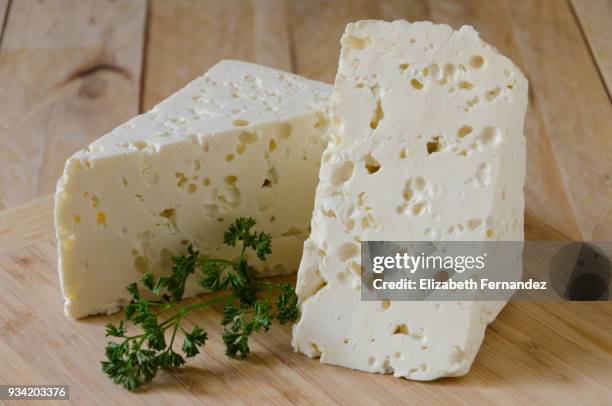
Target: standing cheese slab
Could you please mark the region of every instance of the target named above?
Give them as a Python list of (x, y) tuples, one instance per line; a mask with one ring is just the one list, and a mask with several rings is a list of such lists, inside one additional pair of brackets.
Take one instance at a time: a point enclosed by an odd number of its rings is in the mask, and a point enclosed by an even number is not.
[(329, 364), (420, 380), (467, 374), (482, 341), (486, 327), (503, 307), (503, 302), (360, 302), (360, 241), (371, 240), (412, 241), (435, 240), (523, 240), (523, 190), (526, 152), (523, 125), (527, 104), (527, 81), (513, 63), (481, 40), (472, 27), (466, 26), (455, 32), (450, 26), (428, 23), (361, 21), (347, 26), (342, 42), (340, 63), (330, 107), (330, 143), (324, 152), (309, 239), (305, 243), (297, 284), (302, 317), (294, 327), (293, 344), (295, 349)]
[[(264, 265), (250, 257), (264, 275), (282, 274), (296, 271), (301, 257), (303, 241), (307, 237), (321, 157), (325, 144), (326, 111), (331, 86), (273, 69), (237, 61), (223, 61), (147, 113), (136, 117), (72, 156), (67, 162), (56, 192), (55, 213), (59, 258), (59, 270), (67, 315), (75, 318), (97, 313), (112, 313), (128, 300), (126, 285), (140, 279), (145, 272), (163, 273), (170, 270), (172, 256), (184, 253), (186, 244), (191, 241), (202, 253), (232, 259), (239, 251), (223, 245), (223, 233), (235, 218), (249, 215), (257, 220), (259, 229), (272, 233), (274, 251)], [(187, 296), (200, 292), (194, 282), (186, 291)]]

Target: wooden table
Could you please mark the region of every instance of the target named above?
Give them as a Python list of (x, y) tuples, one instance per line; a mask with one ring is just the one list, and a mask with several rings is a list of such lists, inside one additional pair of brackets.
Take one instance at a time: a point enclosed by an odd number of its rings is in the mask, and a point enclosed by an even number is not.
[(256, 338), (250, 361), (232, 361), (225, 359), (216, 324), (219, 309), (211, 309), (190, 319), (208, 326), (213, 337), (204, 352), (182, 372), (162, 375), (155, 386), (135, 396), (111, 384), (98, 369), (104, 343), (103, 326), (111, 317), (95, 317), (77, 322), (64, 319), (57, 279), (50, 196), (67, 157), (133, 115), (148, 109), (223, 58), (235, 58), (265, 64), (331, 83), (336, 70), (339, 37), (347, 22), (365, 18), (423, 20), (475, 26), (485, 39), (514, 60), (530, 80), (530, 102), (526, 125), (528, 160), (526, 195), (527, 236), (533, 238), (612, 239), (612, 0), (386, 0), (319, 1), (247, 0), (0, 0), (0, 210), (0, 384), (70, 384), (71, 399), (76, 404), (117, 403), (232, 403), (241, 402), (374, 404), (449, 402), (454, 403), (569, 403), (612, 404), (612, 306), (608, 303), (511, 303), (493, 324), (469, 376), (423, 384), (325, 366), (291, 352), (289, 328), (276, 329)]

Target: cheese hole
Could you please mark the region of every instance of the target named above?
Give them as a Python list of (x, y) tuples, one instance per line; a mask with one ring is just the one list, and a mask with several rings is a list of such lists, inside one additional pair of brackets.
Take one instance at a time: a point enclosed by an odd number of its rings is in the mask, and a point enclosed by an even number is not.
[(262, 182), (262, 187), (271, 187), (274, 185), (278, 183), (278, 173), (275, 167), (271, 167), (273, 168), (268, 169), (266, 176), (263, 183)]
[(144, 274), (148, 272), (149, 270), (149, 265), (147, 260), (142, 256), (137, 256), (134, 260), (134, 266), (138, 273)]
[(460, 81), (459, 84), (459, 88), (462, 89), (469, 90), (473, 88), (475, 86), (471, 83), (466, 81)]
[(181, 172), (176, 172), (175, 174), (175, 178), (177, 178), (177, 186), (182, 188), (188, 181), (188, 178)]
[(268, 148), (270, 152), (274, 151), (276, 149), (277, 145), (276, 141), (273, 138), (269, 140), (269, 148)]
[(492, 238), (494, 234), (493, 230), (489, 228), (489, 229), (486, 230), (486, 236), (489, 240), (490, 239)]
[(339, 247), (339, 248), (337, 252), (338, 256), (341, 261), (347, 261), (352, 258), (358, 256), (360, 252), (360, 250), (357, 244), (353, 243), (346, 243)]
[(349, 267), (349, 270), (355, 274), (356, 276), (361, 277), (361, 276), (363, 272), (363, 267), (359, 264), (353, 261), (352, 261)]
[(105, 225), (107, 220), (107, 216), (105, 212), (99, 211), (101, 212), (97, 212), (96, 217), (96, 224), (99, 225)]
[(424, 203), (413, 203), (415, 204), (411, 205), (411, 211), (414, 216), (418, 216), (425, 213), (427, 205)]
[(346, 182), (352, 177), (354, 169), (354, 163), (351, 161), (344, 161), (341, 165), (337, 166), (332, 170), (331, 177), (331, 181), (334, 186), (338, 186)]
[(320, 211), (322, 212), (324, 216), (331, 218), (337, 218), (335, 211), (331, 210), (327, 210), (323, 209)]
[(473, 231), (477, 229), (481, 224), (482, 223), (480, 219), (471, 219), (467, 221), (467, 225), (468, 229)]
[(351, 218), (346, 221), (345, 226), (347, 230), (349, 232), (353, 230), (355, 226), (355, 220)]
[(479, 55), (475, 55), (470, 58), (469, 62), (472, 67), (476, 69), (479, 69), (483, 67), (485, 63), (485, 61), (483, 57)]
[(369, 366), (373, 366), (374, 365), (376, 361), (374, 357), (369, 357), (367, 362)]
[(399, 324), (394, 327), (393, 332), (394, 336), (396, 334), (400, 334), (407, 335), (409, 334), (409, 330), (406, 324)]
[(345, 271), (341, 271), (343, 272), (338, 272), (337, 277), (339, 283), (345, 286), (349, 287), (354, 283), (355, 283), (356, 278), (347, 272)]
[(156, 173), (151, 171), (147, 171), (144, 178), (145, 184), (149, 185), (147, 186), (152, 186), (158, 183), (159, 179), (159, 175)]
[(296, 288), (296, 292), (301, 299), (305, 300), (312, 296), (316, 295), (320, 290), (327, 286), (327, 281), (321, 277), (321, 273), (318, 268), (314, 267), (307, 269), (305, 273), (307, 277), (301, 279)]
[(187, 190), (189, 194), (194, 194), (197, 190), (197, 185), (192, 183), (190, 185), (189, 183)]
[(412, 87), (418, 90), (422, 89), (423, 88), (423, 84), (418, 80), (416, 79), (412, 79), (410, 83), (411, 83)]
[(361, 221), (361, 226), (363, 230), (370, 228), (371, 224), (370, 223), (370, 217), (368, 216), (364, 217), (363, 217)]
[(246, 126), (250, 124), (250, 123), (248, 120), (244, 119), (237, 119), (233, 121), (233, 125), (241, 127), (242, 126)]
[(73, 217), (74, 222), (78, 224), (79, 223), (81, 222), (81, 218), (80, 215), (76, 214)]
[(128, 230), (128, 228), (126, 227), (121, 227), (119, 231), (120, 234), (123, 235), (127, 234)]
[(347, 40), (347, 44), (351, 47), (355, 49), (363, 49), (370, 45), (372, 41), (371, 40), (371, 39), (366, 37), (364, 38), (359, 37), (355, 36), (349, 36)]
[(234, 160), (234, 155), (232, 154), (228, 154), (227, 156), (226, 154), (225, 160), (229, 162)]
[(99, 206), (100, 204), (100, 198), (96, 195), (92, 195), (91, 200), (91, 206), (95, 208)]
[(209, 186), (211, 182), (209, 178), (205, 178), (204, 180), (203, 178), (203, 185), (205, 186)]
[(131, 144), (137, 148), (137, 149), (142, 150), (146, 148), (147, 146), (147, 142), (143, 141), (133, 141)]
[(161, 217), (169, 219), (175, 216), (176, 214), (176, 210), (172, 208), (168, 208), (170, 209), (166, 209), (161, 212), (160, 213), (160, 217)]
[(391, 305), (391, 301), (387, 299), (383, 299), (380, 303), (380, 308), (383, 310), (388, 310)]
[(501, 88), (498, 86), (492, 90), (486, 91), (485, 94), (485, 100), (488, 100), (486, 101), (491, 102), (495, 100), (501, 93)]
[(486, 147), (491, 146), (495, 146), (499, 144), (501, 140), (501, 136), (499, 132), (495, 127), (491, 126), (486, 126), (482, 131), (479, 138), (479, 142), (482, 146)]
[(401, 72), (402, 72), (406, 71), (409, 67), (410, 65), (407, 63), (403, 63), (399, 65), (399, 68)]
[(424, 178), (422, 177), (417, 177), (412, 181), (415, 190), (420, 191), (424, 190), (426, 186), (426, 182)]
[(122, 181), (123, 186), (127, 188), (128, 186), (128, 180), (124, 177), (123, 176)]
[(457, 132), (458, 137), (462, 138), (472, 133), (473, 129), (471, 126), (465, 125), (460, 128), (459, 129)]
[(400, 150), (400, 154), (399, 155), (400, 159), (405, 159), (407, 156), (407, 148), (404, 148)]
[(397, 359), (401, 359), (402, 357), (402, 353), (398, 351), (399, 352), (395, 352), (394, 355), (394, 357)]
[(365, 167), (369, 174), (373, 174), (377, 172), (378, 172), (381, 167), (380, 163), (374, 158), (370, 154), (366, 154), (363, 159), (365, 163)]
[(380, 98), (378, 98), (376, 102), (376, 106), (373, 115), (372, 119), (370, 123), (370, 127), (373, 129), (377, 128), (381, 120), (383, 120), (384, 116), (384, 111), (383, 111)]
[(426, 147), (427, 147), (427, 151), (429, 155), (438, 152), (442, 150), (442, 147), (441, 136), (434, 136), (431, 141), (427, 142)]
[(256, 133), (248, 132), (242, 132), (238, 137), (240, 142), (243, 144), (248, 145), (255, 143), (258, 139), (258, 135)]
[(246, 148), (247, 147), (243, 144), (239, 144), (236, 149), (236, 152), (239, 154), (243, 154), (245, 152)]
[(278, 135), (281, 140), (285, 140), (289, 138), (290, 137), (292, 132), (292, 128), (291, 124), (287, 123), (282, 123), (281, 125), (280, 123)]

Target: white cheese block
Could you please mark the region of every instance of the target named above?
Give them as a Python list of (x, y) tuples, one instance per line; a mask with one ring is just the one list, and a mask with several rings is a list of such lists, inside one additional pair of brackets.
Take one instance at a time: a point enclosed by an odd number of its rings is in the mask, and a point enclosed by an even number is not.
[[(326, 113), (331, 86), (277, 70), (239, 61), (223, 61), (147, 113), (134, 118), (68, 159), (56, 191), (55, 213), (59, 258), (59, 271), (67, 316), (78, 318), (89, 314), (114, 312), (129, 299), (125, 288), (129, 283), (140, 279), (146, 271), (161, 273), (170, 270), (172, 255), (182, 254), (188, 241), (203, 253), (226, 258), (236, 257), (237, 251), (222, 244), (222, 234), (237, 216), (252, 216), (258, 221), (257, 228), (273, 235), (273, 253), (264, 265), (251, 258), (264, 275), (282, 274), (296, 271), (301, 257), (303, 242), (308, 235), (321, 154), (326, 144), (323, 139), (327, 122)], [(199, 292), (194, 282), (187, 289), (188, 296)]]
[(360, 240), (420, 241), (425, 240), (523, 240), (523, 191), (526, 153), (523, 126), (527, 103), (527, 81), (515, 64), (482, 41), (473, 27), (465, 26), (456, 32), (450, 26), (428, 23), (361, 21), (347, 26), (343, 37), (339, 68), (330, 105), (330, 143), (324, 152), (309, 239), (305, 243), (297, 283), (301, 316), (293, 331), (293, 348), (324, 363), (419, 380), (466, 374), (482, 341), (486, 327), (503, 307), (504, 302), (360, 302)]

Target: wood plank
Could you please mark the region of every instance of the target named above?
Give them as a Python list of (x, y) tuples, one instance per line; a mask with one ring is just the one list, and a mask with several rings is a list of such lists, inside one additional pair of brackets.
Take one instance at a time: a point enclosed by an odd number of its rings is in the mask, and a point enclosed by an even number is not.
[(6, 14), (8, 10), (9, 4), (9, 0), (0, 0), (0, 45), (1, 43), (3, 30), (5, 23)]
[(222, 59), (238, 59), (262, 64), (291, 71), (290, 45), (287, 21), (288, 3), (284, 0), (258, 0), (254, 2), (245, 2), (241, 0), (178, 0), (174, 1), (152, 0), (150, 4), (150, 17), (148, 33), (144, 86), (143, 111), (147, 110), (201, 74)]
[(53, 206), (53, 195), (47, 195), (0, 212), (0, 255), (39, 241), (54, 239)]
[(607, 240), (612, 237), (612, 161), (610, 157), (612, 153), (612, 106), (579, 28), (567, 2), (517, 0), (506, 2), (514, 28), (513, 32), (523, 58), (524, 66), (529, 75), (535, 98), (539, 101), (544, 123), (578, 224), (583, 238)]
[[(574, 239), (580, 239), (581, 235), (560, 174), (560, 169), (553, 151), (541, 111), (540, 101), (531, 81), (530, 83), (529, 102), (525, 125), (525, 133), (527, 140), (527, 166), (525, 192), (526, 210), (528, 215), (553, 227)], [(459, 1), (443, 0), (432, 2), (431, 12), (435, 21), (448, 24), (457, 29), (465, 24), (473, 25), (480, 33), (483, 39), (497, 48), (502, 53), (511, 58), (530, 80), (530, 74), (514, 37), (513, 28), (508, 9), (506, 8), (503, 0), (465, 0)]]
[(293, 352), (290, 346), (291, 328), (275, 326), (270, 332), (255, 336), (252, 342), (252, 356), (243, 362), (225, 358), (219, 323), (222, 309), (217, 307), (189, 315), (189, 321), (205, 328), (211, 336), (202, 354), (190, 361), (187, 367), (172, 373), (162, 372), (154, 385), (136, 394), (129, 393), (111, 383), (100, 371), (99, 364), (106, 339), (103, 335), (105, 322), (118, 320), (119, 316), (97, 316), (75, 322), (64, 318), (55, 266), (56, 252), (52, 240), (38, 242), (0, 255), (0, 358), (9, 361), (0, 372), (0, 383), (60, 383), (70, 385), (71, 403), (150, 404), (226, 404), (239, 402), (283, 404), (399, 404), (409, 399), (414, 403), (492, 404), (502, 401), (509, 404), (554, 403), (593, 404), (612, 397), (609, 383), (612, 379), (612, 308), (609, 303), (510, 303), (488, 330), (486, 339), (470, 373), (465, 377), (425, 383), (414, 382), (324, 365)]
[(0, 208), (12, 206), (53, 190), (62, 170), (65, 159), (137, 112), (144, 30), (145, 0), (131, 0), (84, 2), (73, 0), (45, 1), (22, 0), (12, 2), (0, 50), (0, 86), (3, 96), (0, 102), (0, 160), (4, 161), (0, 176)]
[(612, 1), (608, 0), (570, 0), (581, 27), (587, 39), (592, 53), (594, 57), (600, 73), (607, 87), (609, 98), (612, 92)]
[(375, 0), (351, 0), (340, 2), (329, 0), (321, 0), (301, 1), (297, 0), (293, 2), (292, 15), (292, 36), (295, 46), (295, 69), (296, 73), (318, 80), (333, 83), (336, 73), (340, 48), (339, 41), (347, 23), (363, 19), (405, 19), (412, 21), (429, 19), (428, 2), (425, 0), (408, 1), (394, 0), (379, 1)]

